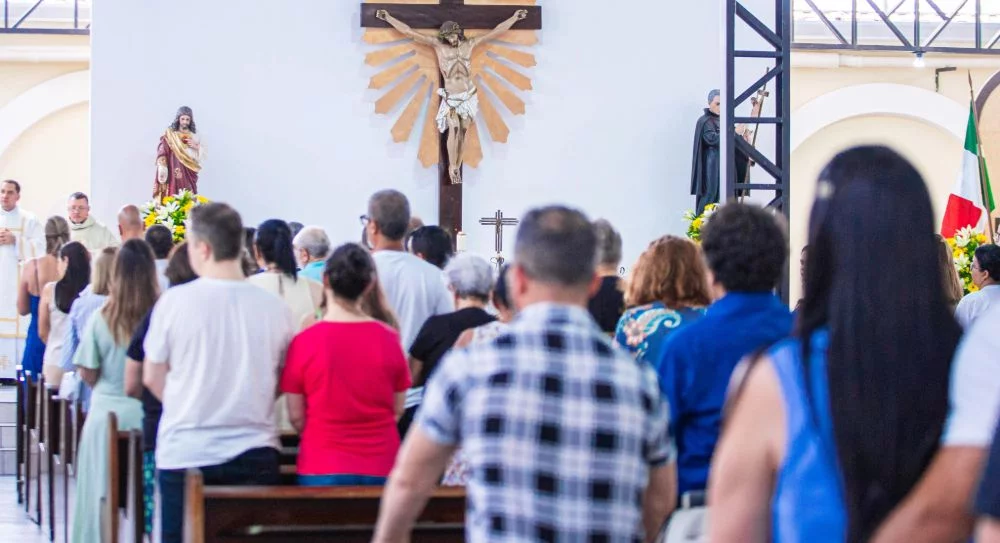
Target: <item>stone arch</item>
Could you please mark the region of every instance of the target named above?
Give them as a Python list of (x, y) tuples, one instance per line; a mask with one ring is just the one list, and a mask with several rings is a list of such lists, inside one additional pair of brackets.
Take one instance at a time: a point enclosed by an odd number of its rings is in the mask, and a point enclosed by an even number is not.
[(26, 131), (40, 121), (52, 114), (74, 105), (88, 102), (90, 98), (90, 70), (83, 70), (62, 75), (39, 84), (17, 96), (7, 104), (0, 108), (0, 156)]
[(842, 88), (820, 96), (808, 102), (793, 112), (791, 142), (792, 153), (804, 142), (828, 126), (847, 119), (871, 115), (892, 115), (919, 120), (942, 128), (960, 141), (964, 141), (968, 118), (968, 108), (940, 94), (916, 87), (897, 84), (878, 83), (857, 85)]

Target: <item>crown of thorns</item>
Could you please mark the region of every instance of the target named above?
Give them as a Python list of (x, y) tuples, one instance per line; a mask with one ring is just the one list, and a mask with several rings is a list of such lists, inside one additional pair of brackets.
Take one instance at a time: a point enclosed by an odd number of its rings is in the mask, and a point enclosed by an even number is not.
[(455, 22), (450, 21), (443, 24), (440, 30), (438, 35), (439, 39), (444, 39), (452, 35), (459, 35), (460, 37), (464, 37), (464, 32), (459, 24)]

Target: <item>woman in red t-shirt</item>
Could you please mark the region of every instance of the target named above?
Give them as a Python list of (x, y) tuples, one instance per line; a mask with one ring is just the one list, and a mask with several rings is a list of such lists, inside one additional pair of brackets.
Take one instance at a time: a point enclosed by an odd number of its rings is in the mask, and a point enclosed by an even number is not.
[(281, 391), (286, 394), (290, 422), (302, 435), (297, 466), (299, 484), (313, 486), (338, 485), (382, 485), (390, 472), (400, 445), (396, 422), (403, 410), (406, 390), (411, 386), (411, 378), (399, 336), (393, 329), (365, 314), (361, 307), (362, 298), (372, 288), (377, 288), (375, 265), (369, 254), (357, 244), (347, 244), (338, 248), (327, 261), (324, 276), (326, 311), (323, 319), (299, 334), (290, 344), (281, 381)]

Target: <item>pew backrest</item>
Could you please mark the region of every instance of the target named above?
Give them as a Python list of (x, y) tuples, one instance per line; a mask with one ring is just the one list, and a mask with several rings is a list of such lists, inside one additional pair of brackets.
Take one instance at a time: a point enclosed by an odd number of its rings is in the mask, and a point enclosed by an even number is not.
[[(213, 543), (219, 541), (234, 543), (270, 543), (282, 541), (311, 542), (325, 541), (350, 543), (371, 541), (383, 491), (381, 487), (227, 486), (205, 486), (201, 472), (189, 469), (186, 480), (184, 542), (189, 543)], [(445, 543), (464, 541), (465, 490), (461, 488), (441, 488), (432, 496), (413, 530), (411, 541)]]
[(108, 450), (107, 467), (107, 492), (102, 504), (101, 511), (104, 529), (103, 540), (112, 543), (119, 541), (121, 509), (125, 509), (126, 516), (131, 522), (134, 541), (141, 541), (144, 528), (143, 517), (144, 509), (142, 505), (142, 458), (141, 433), (136, 430), (126, 432), (118, 430), (118, 422), (114, 412), (108, 414), (107, 443)]

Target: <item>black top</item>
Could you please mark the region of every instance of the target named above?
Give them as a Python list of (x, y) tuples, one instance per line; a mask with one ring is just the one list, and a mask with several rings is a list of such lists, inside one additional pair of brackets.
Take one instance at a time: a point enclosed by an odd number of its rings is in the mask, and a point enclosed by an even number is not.
[(588, 307), (589, 311), (604, 332), (609, 334), (615, 332), (618, 322), (624, 311), (624, 293), (619, 289), (620, 279), (616, 276), (610, 276), (602, 279), (600, 289), (590, 301)]
[(441, 359), (454, 345), (463, 332), (496, 321), (494, 317), (481, 308), (466, 308), (447, 314), (435, 316), (427, 320), (420, 330), (410, 349), (410, 356), (422, 362), (421, 373), (413, 378), (413, 386), (423, 386)]
[[(143, 443), (145, 452), (151, 452), (155, 450), (157, 432), (162, 412), (162, 404), (144, 385), (141, 400), (144, 414), (143, 421)], [(130, 342), (127, 352), (128, 358), (140, 363), (144, 362), (145, 354), (143, 346), (150, 324), (152, 309), (137, 327)]]
[(983, 474), (974, 507), (977, 516), (988, 517), (994, 520), (1000, 520), (1000, 426), (998, 426), (998, 433), (995, 434), (990, 451), (985, 470)]

